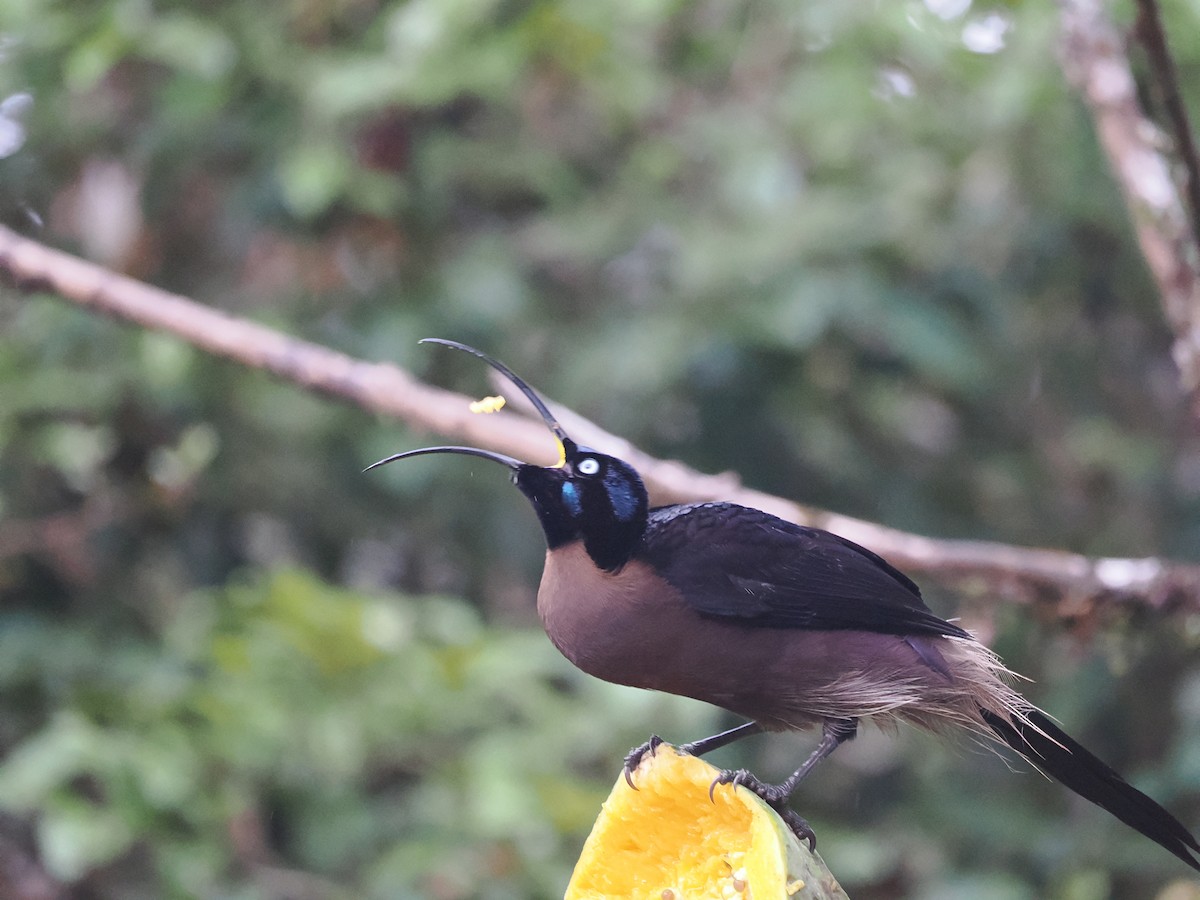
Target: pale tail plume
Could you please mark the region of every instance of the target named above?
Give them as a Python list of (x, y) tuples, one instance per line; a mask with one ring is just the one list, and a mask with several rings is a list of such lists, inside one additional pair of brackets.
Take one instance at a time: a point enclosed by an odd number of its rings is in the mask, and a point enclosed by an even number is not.
[(1008, 684), (1021, 677), (1007, 668), (996, 654), (974, 639), (947, 637), (937, 641), (935, 652), (944, 660), (948, 676), (940, 689), (928, 691), (921, 702), (897, 712), (905, 719), (921, 727), (937, 732), (948, 731), (950, 726), (963, 727), (994, 740), (996, 736), (981, 714), (982, 709), (992, 710), (1006, 719), (1032, 725), (1026, 716), (1033, 707)]

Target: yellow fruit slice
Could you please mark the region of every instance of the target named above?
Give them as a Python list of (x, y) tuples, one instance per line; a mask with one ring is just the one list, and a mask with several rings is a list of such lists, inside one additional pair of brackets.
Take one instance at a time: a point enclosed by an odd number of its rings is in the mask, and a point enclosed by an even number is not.
[(747, 789), (718, 785), (710, 801), (709, 789), (719, 771), (698, 758), (682, 754), (663, 743), (653, 756), (647, 754), (632, 775), (636, 790), (619, 777), (584, 846), (565, 895), (565, 900), (824, 900), (847, 897), (818, 856), (800, 843), (775, 812)]

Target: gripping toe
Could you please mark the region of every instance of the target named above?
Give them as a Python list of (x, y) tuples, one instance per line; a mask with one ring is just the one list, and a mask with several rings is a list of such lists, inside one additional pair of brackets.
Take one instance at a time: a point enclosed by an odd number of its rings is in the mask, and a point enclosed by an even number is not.
[(625, 758), (623, 772), (626, 781), (632, 789), (638, 790), (631, 775), (648, 753), (652, 758), (660, 745), (665, 742), (658, 735), (652, 735), (648, 741), (630, 751)]
[(815, 850), (817, 836), (807, 821), (787, 805), (790, 793), (785, 786), (769, 784), (762, 781), (749, 770), (723, 770), (710, 785), (709, 792), (710, 800), (714, 799), (715, 788), (722, 784), (741, 786), (752, 792), (778, 813), (780, 817), (797, 838), (808, 843), (810, 851)]

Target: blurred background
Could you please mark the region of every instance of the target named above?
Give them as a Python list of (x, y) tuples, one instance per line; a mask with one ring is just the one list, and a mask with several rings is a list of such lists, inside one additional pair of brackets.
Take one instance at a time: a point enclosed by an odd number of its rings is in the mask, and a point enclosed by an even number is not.
[[(1200, 559), (1200, 433), (1182, 402), (1161, 312), (1087, 116), (1057, 67), (1055, 5), (1043, 2), (772, 0), (209, 0), (0, 0), (0, 220), (26, 234), (211, 305), (366, 359), (395, 361), (437, 384), (480, 395), (489, 385), (477, 360), (416, 345), (430, 334), (470, 342), (502, 358), (545, 393), (653, 452), (711, 471), (734, 470), (754, 487), (924, 534), (1066, 548), (1089, 554)], [(0, 289), (0, 896), (16, 898), (556, 898), (625, 753), (652, 731), (681, 743), (734, 723), (702, 705), (603, 685), (570, 669), (537, 628), (533, 602), (544, 546), (534, 515), (497, 466), (435, 457), (360, 475), (369, 461), (434, 439), (48, 297)], [(894, 740), (867, 729), (799, 793), (827, 861), (854, 898), (1192, 898), (1179, 861), (1025, 767), (904, 729)], [(984, 586), (966, 602), (923, 578), (933, 608), (980, 628), (1066, 728), (1194, 827), (1200, 826), (1200, 617), (1125, 609), (1066, 617), (1048, 606), (998, 604)], [(1200, 8), (1178, 0), (1163, 7), (1192, 110), (1200, 109)], [(811, 736), (756, 738), (713, 757), (781, 778), (809, 751)]]

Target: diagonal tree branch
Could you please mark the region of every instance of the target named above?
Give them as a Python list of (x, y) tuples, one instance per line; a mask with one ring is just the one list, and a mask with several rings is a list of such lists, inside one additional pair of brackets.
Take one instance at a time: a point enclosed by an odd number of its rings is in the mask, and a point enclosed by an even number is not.
[(1200, 156), (1180, 88), (1178, 71), (1170, 51), (1157, 0), (1138, 0), (1138, 14), (1136, 33), (1145, 50), (1173, 137), (1182, 170), (1184, 194), (1187, 199), (1193, 235), (1200, 235)]
[[(377, 413), (398, 418), (414, 429), (434, 432), (545, 465), (555, 461), (556, 451), (542, 422), (512, 412), (480, 417), (469, 412), (467, 397), (423, 384), (396, 365), (365, 362), (216, 310), (115, 273), (0, 228), (0, 274), (20, 290), (50, 292), (86, 308), (175, 336), (204, 350)], [(626, 459), (640, 471), (656, 504), (724, 499), (760, 508), (796, 522), (826, 528), (869, 547), (910, 571), (923, 573), (974, 595), (1051, 603), (1064, 615), (1078, 616), (1115, 603), (1200, 612), (1200, 566), (1155, 559), (1092, 558), (1063, 551), (1019, 547), (997, 543), (929, 538), (800, 504), (745, 487), (735, 474), (704, 475), (678, 462), (656, 459), (566, 409), (556, 409), (564, 425), (577, 440)]]
[[(1100, 142), (1123, 192), (1140, 246), (1158, 290), (1167, 321), (1175, 336), (1172, 352), (1185, 392), (1190, 396), (1194, 414), (1200, 417), (1200, 249), (1190, 215), (1172, 177), (1170, 161), (1164, 153), (1161, 133), (1141, 109), (1132, 72), (1121, 39), (1101, 0), (1059, 0), (1061, 15), (1060, 62), (1069, 82), (1075, 85), (1093, 117)], [(1192, 146), (1185, 116), (1176, 135), (1184, 169), (1188, 171), (1187, 147)], [(1162, 87), (1169, 94), (1169, 82)]]

